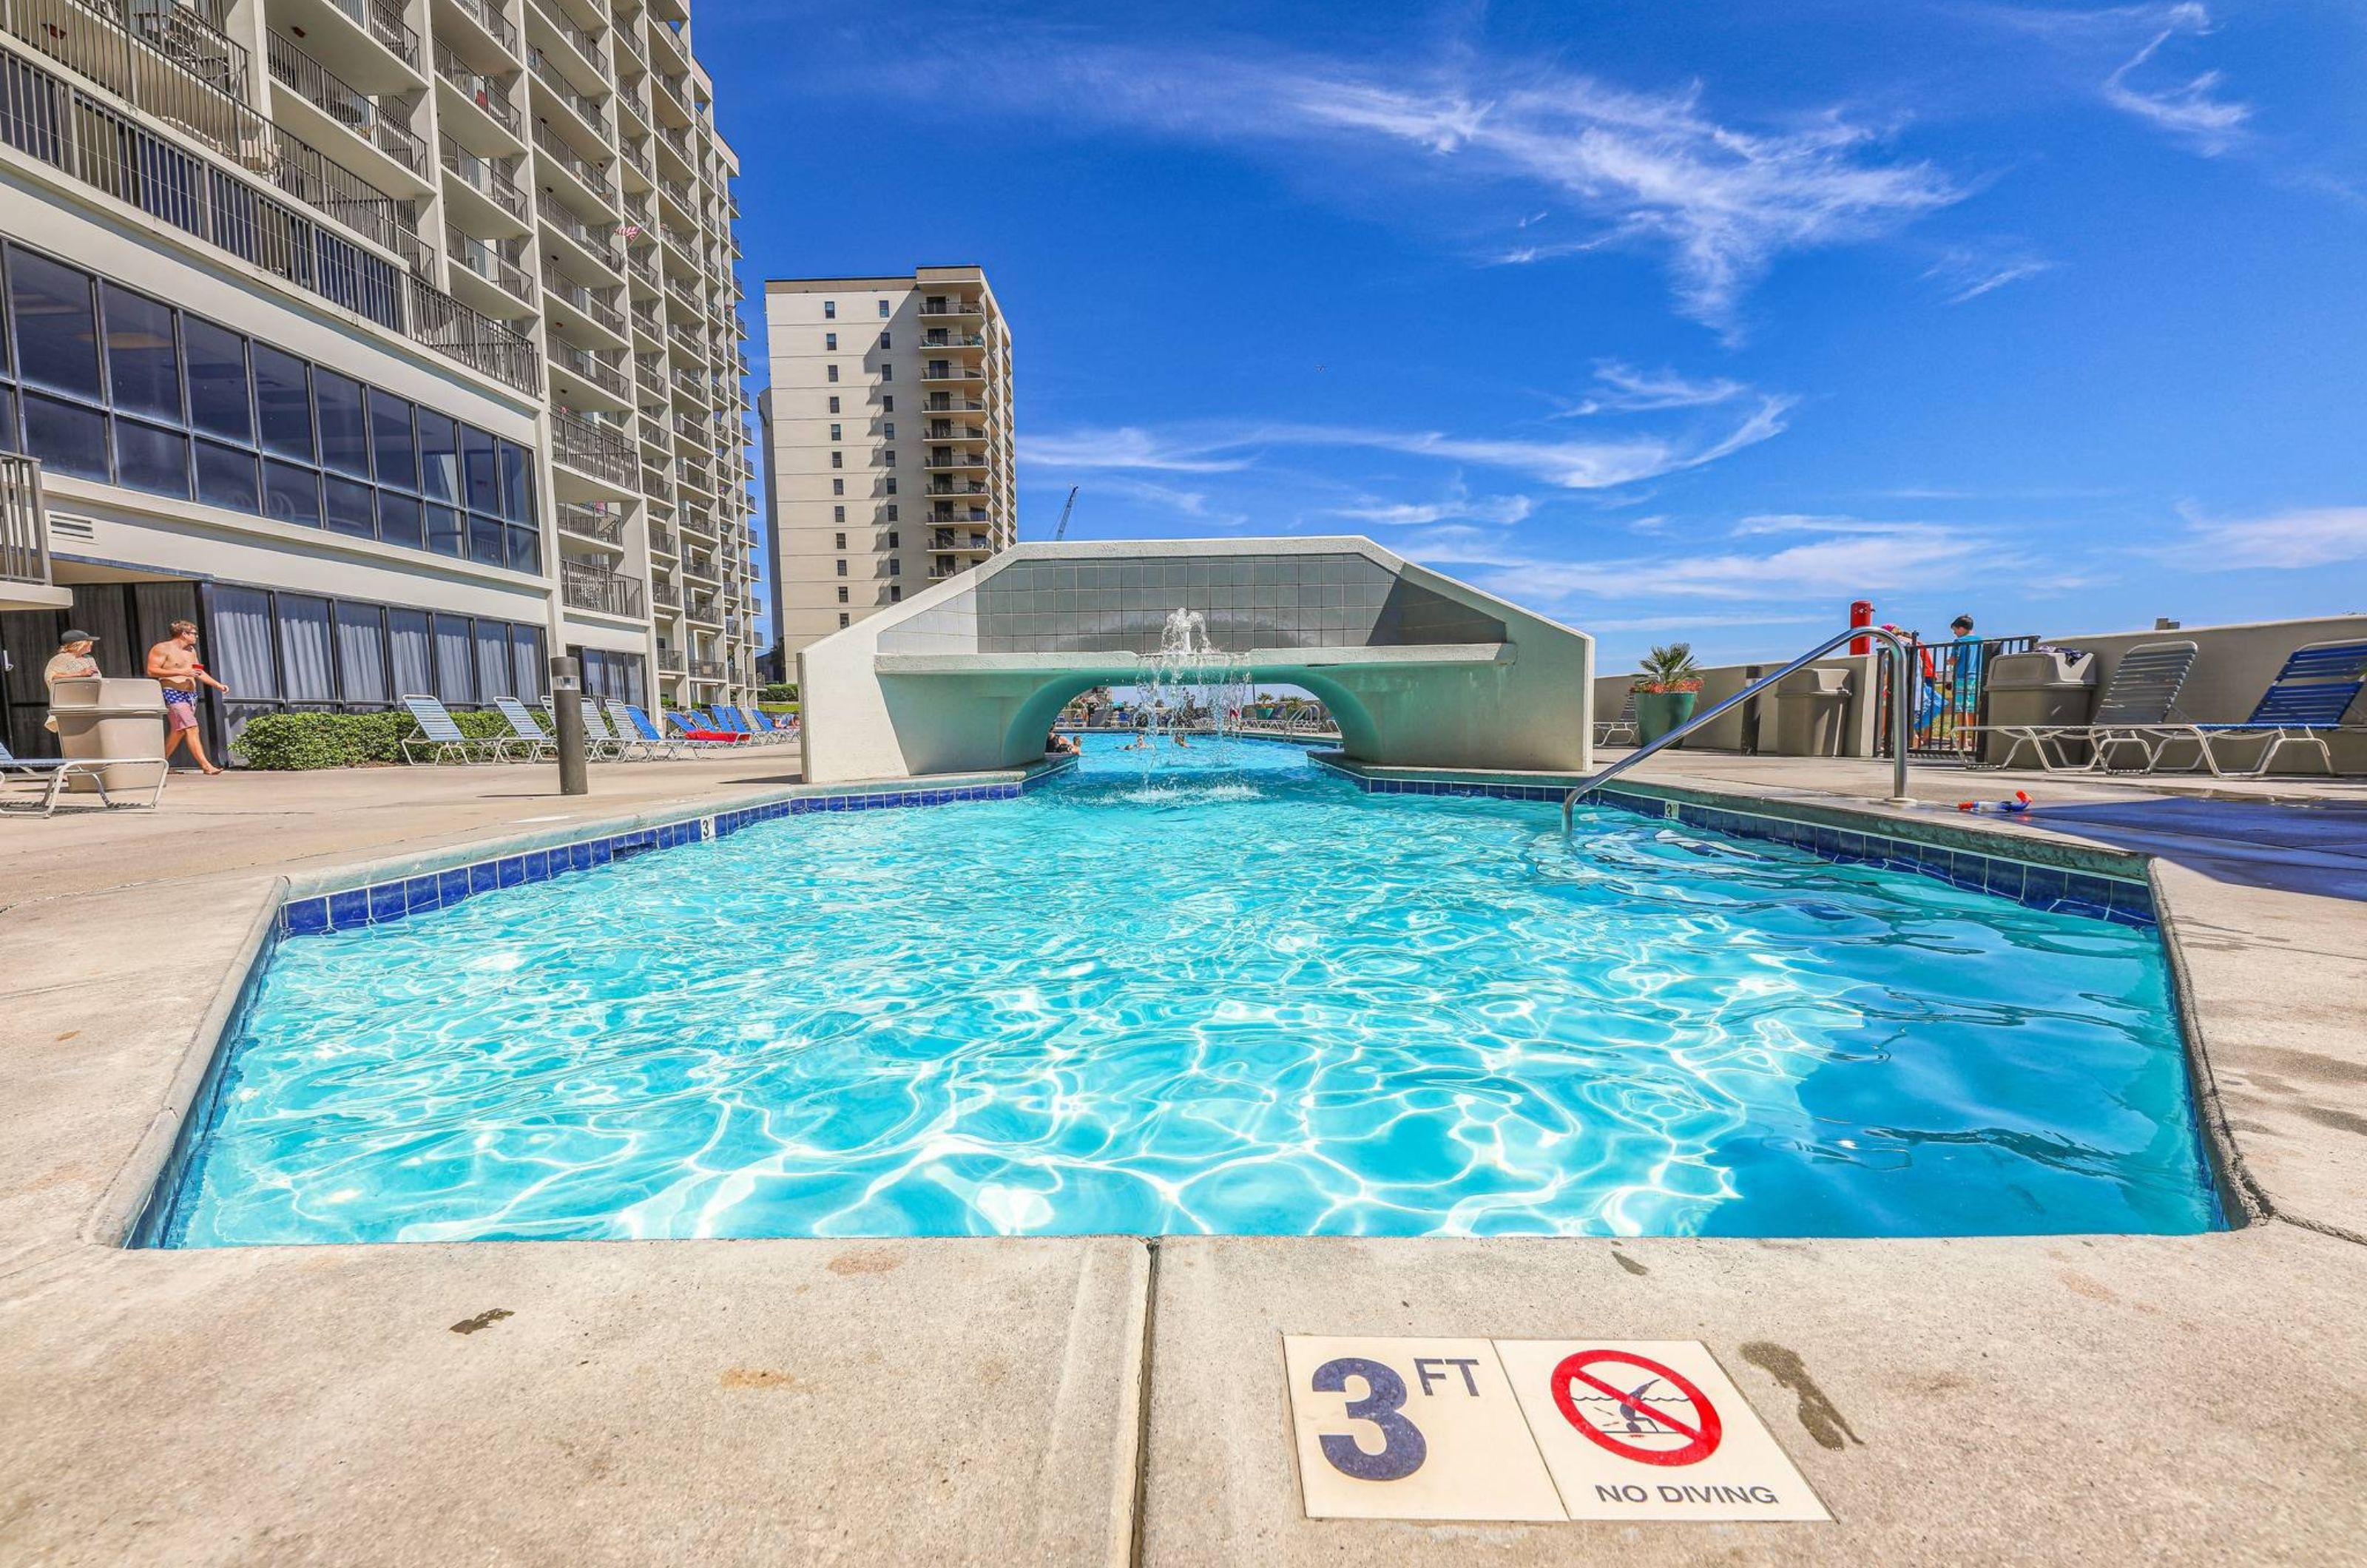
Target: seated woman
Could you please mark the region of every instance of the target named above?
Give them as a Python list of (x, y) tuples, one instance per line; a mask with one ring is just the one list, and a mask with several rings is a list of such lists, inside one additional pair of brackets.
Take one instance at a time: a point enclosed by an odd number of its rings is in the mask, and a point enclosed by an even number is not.
[(1045, 750), (1047, 754), (1060, 755), (1075, 755), (1080, 753), (1080, 747), (1074, 739), (1062, 735), (1056, 728), (1048, 732)]

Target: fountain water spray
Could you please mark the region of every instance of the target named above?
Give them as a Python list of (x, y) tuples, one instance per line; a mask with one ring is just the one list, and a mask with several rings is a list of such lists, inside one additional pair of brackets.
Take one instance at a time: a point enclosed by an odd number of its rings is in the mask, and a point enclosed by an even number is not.
[(1179, 607), (1166, 616), (1158, 652), (1145, 656), (1145, 670), (1138, 694), (1148, 721), (1143, 732), (1150, 742), (1150, 762), (1156, 764), (1161, 742), (1184, 734), (1205, 735), (1220, 751), (1239, 733), (1254, 690), (1251, 671), (1244, 660), (1217, 649), (1208, 636), (1203, 613)]

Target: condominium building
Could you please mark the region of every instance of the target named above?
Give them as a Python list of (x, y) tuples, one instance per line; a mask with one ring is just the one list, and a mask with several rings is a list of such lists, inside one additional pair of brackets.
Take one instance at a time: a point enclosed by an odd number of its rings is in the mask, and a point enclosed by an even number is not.
[(807, 645), (935, 582), (974, 567), (1015, 542), (1012, 347), (1007, 324), (980, 267), (920, 267), (911, 276), (770, 280), (764, 285), (769, 384), (761, 434), (775, 543), (774, 608), (787, 661)]
[(198, 622), (211, 671), (232, 688), (203, 716), (217, 746), (262, 712), (381, 710), (413, 691), (469, 705), (546, 690), (549, 654), (576, 653), (590, 690), (643, 700), (742, 699), (753, 681), (753, 521), (730, 182), (736, 172), (679, 0), (0, 0), (0, 210), (6, 335), (0, 343), (0, 649), (9, 668), (0, 733), (14, 749), (42, 750), (40, 666), (66, 623), (96, 632), (107, 673), (131, 673), (174, 618)]

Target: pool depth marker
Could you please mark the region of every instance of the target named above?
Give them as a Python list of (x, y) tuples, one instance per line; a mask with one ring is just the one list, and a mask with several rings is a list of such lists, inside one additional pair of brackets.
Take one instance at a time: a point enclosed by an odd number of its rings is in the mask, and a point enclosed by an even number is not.
[(1696, 1341), (1663, 1342), (1385, 1338), (1285, 1336), (1284, 1351), (1304, 1510), (1308, 1517), (1431, 1520), (1823, 1521), (1831, 1517), (1706, 1348)]

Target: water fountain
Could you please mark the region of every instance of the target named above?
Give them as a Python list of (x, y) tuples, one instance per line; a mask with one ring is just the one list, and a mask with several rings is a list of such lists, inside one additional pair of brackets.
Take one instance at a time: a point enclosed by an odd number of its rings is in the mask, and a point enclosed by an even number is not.
[(1209, 637), (1203, 613), (1180, 607), (1167, 615), (1157, 652), (1145, 655), (1145, 671), (1138, 694), (1143, 719), (1137, 730), (1148, 742), (1147, 766), (1155, 765), (1168, 745), (1184, 734), (1201, 736), (1222, 755), (1229, 742), (1239, 733), (1254, 688), (1250, 669), (1240, 658), (1218, 649)]

